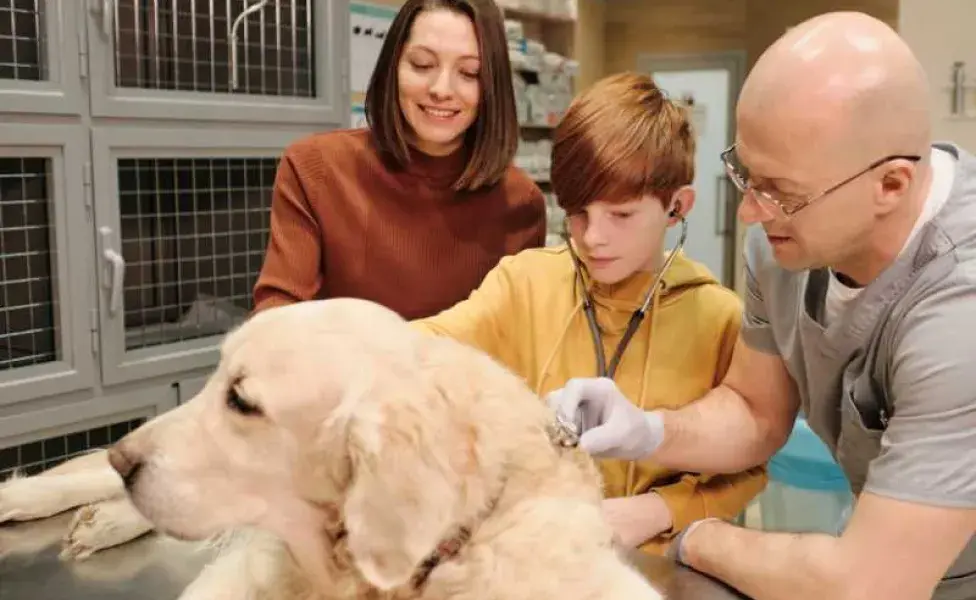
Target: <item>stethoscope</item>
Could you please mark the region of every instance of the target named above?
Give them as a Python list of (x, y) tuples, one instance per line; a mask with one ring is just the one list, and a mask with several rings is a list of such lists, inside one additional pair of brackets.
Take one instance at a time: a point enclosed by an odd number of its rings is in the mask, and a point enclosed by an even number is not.
[(687, 221), (683, 215), (677, 215), (677, 211), (671, 211), (670, 216), (680, 216), (681, 230), (678, 242), (668, 255), (646, 295), (642, 304), (631, 316), (624, 334), (613, 355), (608, 368), (606, 358), (592, 298), (586, 289), (582, 273), (582, 264), (571, 243), (568, 228), (564, 227), (562, 234), (573, 260), (577, 284), (581, 289), (583, 307), (596, 353), (598, 376), (612, 379), (626, 348), (645, 317), (654, 296), (655, 292), (679, 251), (683, 248), (687, 235)]

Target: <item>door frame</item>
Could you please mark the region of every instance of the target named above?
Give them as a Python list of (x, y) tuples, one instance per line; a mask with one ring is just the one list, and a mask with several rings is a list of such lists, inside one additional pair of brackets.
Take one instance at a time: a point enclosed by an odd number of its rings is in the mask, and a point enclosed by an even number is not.
[(56, 360), (33, 366), (24, 366), (0, 372), (0, 407), (18, 402), (92, 388), (95, 384), (95, 363), (92, 353), (91, 292), (83, 258), (92, 254), (88, 232), (90, 221), (83, 179), (88, 140), (84, 127), (74, 124), (2, 123), (0, 127), (0, 157), (39, 157), (49, 160), (49, 177), (46, 182), (49, 212), (48, 224), (51, 259), (49, 281), (52, 287), (53, 321), (58, 356)]
[[(638, 72), (650, 74), (656, 71), (675, 71), (717, 69), (727, 69), (730, 74), (729, 104), (727, 108), (728, 122), (728, 138), (725, 145), (731, 145), (735, 138), (735, 108), (747, 71), (747, 55), (744, 49), (718, 52), (653, 54), (643, 53), (637, 55), (636, 66)], [(730, 182), (725, 179), (726, 186), (723, 195), (724, 200), (723, 215), (725, 236), (724, 245), (725, 256), (723, 273), (717, 274), (725, 285), (734, 289), (741, 294), (744, 289), (744, 280), (739, 268), (741, 260), (743, 229), (736, 218), (737, 192)]]

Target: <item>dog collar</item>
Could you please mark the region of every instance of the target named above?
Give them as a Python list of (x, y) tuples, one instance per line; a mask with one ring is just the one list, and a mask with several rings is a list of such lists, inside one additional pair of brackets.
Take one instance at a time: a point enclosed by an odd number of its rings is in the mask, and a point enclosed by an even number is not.
[(411, 580), (412, 587), (417, 590), (423, 587), (434, 569), (440, 564), (457, 556), (463, 547), (471, 539), (471, 530), (467, 527), (461, 527), (454, 536), (447, 538), (441, 542), (419, 566)]
[[(411, 585), (417, 592), (425, 585), (435, 568), (441, 564), (456, 557), (467, 543), (472, 536), (472, 528), (468, 526), (460, 526), (453, 535), (442, 540), (418, 566), (410, 580)], [(347, 537), (347, 531), (344, 524), (340, 522), (335, 532), (331, 534), (334, 548), (338, 548)], [(496, 496), (482, 512), (477, 521), (483, 521), (494, 510), (498, 500)]]

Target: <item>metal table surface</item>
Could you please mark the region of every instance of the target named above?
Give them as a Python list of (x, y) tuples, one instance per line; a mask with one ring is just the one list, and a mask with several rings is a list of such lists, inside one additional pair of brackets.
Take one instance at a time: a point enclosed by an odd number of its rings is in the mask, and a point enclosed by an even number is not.
[[(152, 534), (115, 548), (102, 551), (82, 561), (59, 560), (60, 542), (74, 514), (70, 512), (40, 521), (11, 525), (0, 525), (0, 600), (175, 600), (211, 557), (210, 553), (190, 548), (188, 544)], [(722, 585), (698, 573), (663, 558), (634, 553), (634, 564), (668, 600), (738, 600), (744, 598)]]

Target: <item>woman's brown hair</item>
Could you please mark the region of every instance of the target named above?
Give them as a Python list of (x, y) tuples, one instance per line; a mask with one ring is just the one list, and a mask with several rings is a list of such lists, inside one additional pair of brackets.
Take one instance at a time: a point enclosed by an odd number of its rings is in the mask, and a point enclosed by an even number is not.
[(519, 126), (517, 121), (511, 69), (502, 13), (493, 0), (406, 0), (388, 30), (366, 92), (365, 112), (374, 141), (383, 157), (396, 168), (402, 168), (409, 162), (408, 127), (399, 104), (397, 68), (416, 17), (425, 10), (446, 9), (465, 16), (472, 22), (479, 43), (480, 65), (479, 73), (480, 99), (475, 120), (465, 134), (465, 144), (468, 154), (466, 166), (453, 186), (455, 190), (473, 190), (498, 183), (514, 158), (518, 145)]
[(694, 178), (695, 141), (686, 111), (669, 100), (648, 75), (626, 72), (604, 77), (574, 99), (555, 131), (552, 153), (551, 180), (558, 204), (568, 214), (578, 213), (593, 201), (628, 202), (651, 194), (666, 204), (680, 187), (691, 184)]

